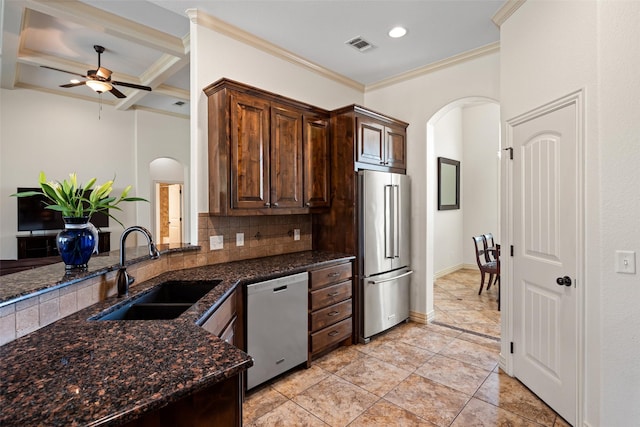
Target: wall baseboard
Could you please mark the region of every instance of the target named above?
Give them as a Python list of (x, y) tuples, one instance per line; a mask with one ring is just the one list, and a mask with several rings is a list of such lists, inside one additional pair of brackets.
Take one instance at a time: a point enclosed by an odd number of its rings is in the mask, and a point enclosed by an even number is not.
[(475, 264), (466, 264), (462, 263), (464, 264), (460, 264), (453, 266), (449, 267), (438, 272), (434, 274), (434, 280), (442, 277), (446, 275), (462, 269), (465, 269), (478, 270), (478, 266)]
[(410, 320), (415, 322), (417, 323), (426, 324), (429, 322), (434, 320), (435, 316), (435, 311), (431, 311), (430, 313), (426, 314), (420, 312), (410, 311)]

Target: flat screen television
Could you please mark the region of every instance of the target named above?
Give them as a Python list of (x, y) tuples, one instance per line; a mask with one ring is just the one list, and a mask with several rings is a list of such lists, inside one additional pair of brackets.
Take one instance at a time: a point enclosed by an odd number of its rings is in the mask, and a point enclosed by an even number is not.
[[(45, 196), (32, 196), (30, 197), (21, 197), (17, 198), (17, 213), (18, 231), (64, 230), (64, 222), (60, 212), (46, 209)], [(92, 215), (91, 220), (95, 227), (102, 228), (109, 226), (109, 218), (107, 214), (103, 213), (96, 213)], [(19, 187), (16, 192), (37, 191), (41, 191), (40, 187)]]

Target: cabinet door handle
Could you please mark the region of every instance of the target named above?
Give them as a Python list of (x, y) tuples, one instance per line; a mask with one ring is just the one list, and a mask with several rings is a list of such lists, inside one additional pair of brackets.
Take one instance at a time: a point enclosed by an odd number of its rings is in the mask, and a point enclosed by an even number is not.
[(278, 207), (280, 205), (278, 203), (274, 203), (273, 205), (274, 207)]
[(270, 207), (272, 205), (268, 202), (267, 202), (263, 205), (266, 207)]
[(339, 313), (339, 311), (333, 311), (329, 313), (328, 312), (328, 316), (333, 317), (338, 315)]
[(338, 335), (339, 332), (335, 330), (333, 332), (332, 330), (329, 334), (328, 332), (328, 336), (332, 336), (331, 337)]
[(306, 202), (305, 205), (306, 207), (310, 207), (312, 205), (308, 202)]
[(336, 291), (332, 292), (326, 295), (329, 297), (333, 297), (339, 295), (339, 291)]
[(332, 277), (337, 277), (341, 274), (338, 272), (332, 272), (334, 273), (330, 273), (329, 272), (328, 277), (334, 278)]

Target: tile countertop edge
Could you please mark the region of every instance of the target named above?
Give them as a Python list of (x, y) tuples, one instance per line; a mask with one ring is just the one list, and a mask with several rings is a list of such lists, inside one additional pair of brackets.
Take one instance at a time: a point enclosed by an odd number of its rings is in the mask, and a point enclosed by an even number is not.
[(33, 333), (0, 347), (0, 377), (4, 378), (0, 392), (0, 424), (13, 422), (41, 424), (58, 423), (80, 425), (120, 425), (221, 381), (249, 368), (252, 363), (251, 357), (198, 326), (237, 286), (352, 260), (354, 256), (318, 251), (297, 253), (211, 265), (167, 272), (133, 287), (131, 297), (166, 280), (204, 280), (221, 279), (221, 283), (175, 320), (134, 322), (110, 321), (91, 321), (87, 319), (118, 305), (118, 297), (110, 297)]
[[(119, 266), (119, 250), (91, 257), (89, 271), (66, 273), (62, 262), (36, 268), (3, 276), (0, 276), (0, 287), (11, 282), (29, 281), (31, 275), (37, 272), (42, 273), (46, 278), (39, 284), (33, 287), (17, 291), (11, 295), (0, 295), (0, 308), (36, 296), (99, 276), (117, 270)], [(137, 251), (136, 256), (126, 260), (125, 265), (130, 266), (150, 259), (146, 245), (134, 248), (126, 248), (130, 251)], [(168, 247), (164, 245), (159, 245), (160, 254), (163, 255), (171, 253), (197, 251), (201, 246), (185, 244), (178, 247)], [(109, 261), (95, 270), (91, 270), (91, 262)], [(62, 272), (55, 270), (56, 278), (52, 278), (54, 269), (62, 268)], [(61, 272), (63, 277), (57, 280)]]

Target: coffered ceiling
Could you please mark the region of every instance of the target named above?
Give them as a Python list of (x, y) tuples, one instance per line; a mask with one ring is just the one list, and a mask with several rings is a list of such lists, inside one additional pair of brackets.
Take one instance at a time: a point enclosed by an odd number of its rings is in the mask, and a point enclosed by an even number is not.
[[(112, 80), (152, 87), (152, 92), (116, 86), (127, 98), (119, 99), (108, 93), (101, 94), (102, 102), (118, 109), (140, 108), (189, 116), (189, 22), (185, 10), (195, 8), (316, 65), (336, 73), (365, 88), (385, 80), (472, 52), (495, 48), (500, 34), (491, 19), (503, 4), (503, 0), (391, 0), (385, 1), (363, 0), (252, 0), (210, 0), (204, 1), (186, 0), (0, 0), (3, 5), (2, 24), (1, 84), (6, 90), (23, 87), (96, 101), (100, 96), (85, 85), (68, 88), (58, 87), (79, 76), (40, 67), (47, 66), (82, 75), (97, 68), (98, 57), (93, 45), (105, 46), (100, 65), (113, 71)], [(360, 36), (373, 47), (362, 53), (344, 42)], [(398, 24), (409, 29), (405, 37), (398, 39), (388, 37), (387, 32)]]

